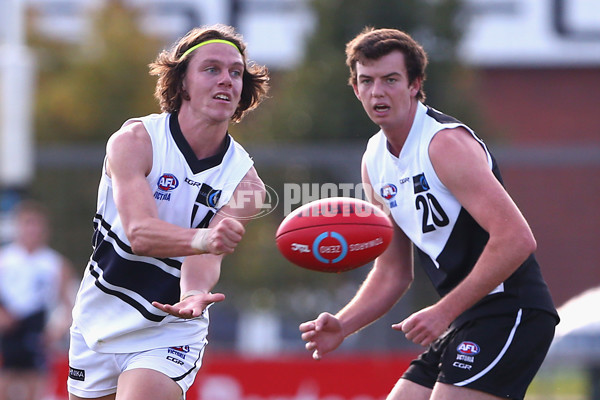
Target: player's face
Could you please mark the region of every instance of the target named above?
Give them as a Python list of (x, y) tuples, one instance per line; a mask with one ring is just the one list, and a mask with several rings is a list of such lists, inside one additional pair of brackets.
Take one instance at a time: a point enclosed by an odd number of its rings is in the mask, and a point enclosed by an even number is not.
[(194, 51), (184, 79), (183, 87), (189, 95), (191, 107), (195, 114), (217, 122), (229, 121), (236, 109), (240, 100), (243, 83), (244, 62), (241, 54), (232, 45), (221, 43), (211, 43), (199, 48)]
[(47, 222), (44, 216), (37, 213), (27, 211), (20, 214), (17, 219), (17, 239), (20, 244), (31, 250), (36, 249), (46, 243), (48, 233)]
[(399, 51), (394, 51), (376, 60), (369, 60), (364, 63), (358, 62), (356, 66), (357, 82), (354, 86), (354, 90), (371, 120), (386, 130), (391, 130), (396, 127), (405, 125), (409, 120), (412, 124), (412, 117), (411, 113), (416, 103), (416, 95), (420, 86), (420, 81), (416, 80), (410, 84), (403, 54)]

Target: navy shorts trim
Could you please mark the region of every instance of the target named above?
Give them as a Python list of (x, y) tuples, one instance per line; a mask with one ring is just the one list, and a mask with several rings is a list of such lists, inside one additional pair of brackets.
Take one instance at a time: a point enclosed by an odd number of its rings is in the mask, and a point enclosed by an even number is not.
[(432, 389), (436, 382), (440, 382), (481, 391), (500, 397), (511, 399), (523, 399), (529, 385), (542, 364), (554, 336), (556, 317), (544, 311), (531, 309), (524, 309), (512, 314), (482, 318), (470, 321), (459, 327), (449, 329), (410, 365), (403, 378)]

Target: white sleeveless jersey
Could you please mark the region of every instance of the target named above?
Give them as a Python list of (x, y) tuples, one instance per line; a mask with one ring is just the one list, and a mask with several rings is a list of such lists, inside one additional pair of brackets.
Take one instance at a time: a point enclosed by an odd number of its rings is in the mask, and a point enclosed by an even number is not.
[(62, 257), (54, 250), (48, 247), (40, 248), (31, 253), (15, 242), (7, 245), (0, 250), (0, 304), (11, 313), (19, 318), (24, 318), (42, 311), (48, 312), (56, 305), (61, 281)]
[[(484, 144), (470, 128), (451, 117), (419, 103), (411, 129), (398, 157), (389, 152), (385, 135), (381, 130), (370, 139), (363, 157), (373, 189), (387, 204), (394, 220), (414, 244), (417, 257), (439, 294), (443, 296), (453, 289), (471, 271), (489, 238), (489, 234), (477, 223), (439, 179), (429, 157), (429, 145), (434, 136), (441, 130), (459, 127), (466, 129), (481, 145), (487, 156), (488, 164), (498, 180), (502, 181), (496, 162)], [(480, 315), (490, 311), (500, 312), (517, 307), (539, 308), (551, 312), (555, 312), (547, 287), (541, 276), (536, 258), (532, 254), (515, 273), (473, 308), (465, 313), (464, 318)], [(501, 297), (504, 302), (496, 302)]]
[(462, 206), (440, 181), (431, 163), (428, 152), (430, 143), (436, 133), (443, 129), (462, 127), (468, 130), (482, 145), (486, 152), (490, 169), (492, 165), (491, 157), (485, 146), (468, 127), (459, 123), (441, 123), (427, 115), (428, 108), (419, 102), (411, 130), (397, 159), (387, 149), (387, 140), (382, 130), (371, 138), (364, 155), (369, 176), (374, 190), (385, 199), (394, 219), (412, 241), (414, 245), (430, 256), (435, 263), (452, 232)]
[[(114, 202), (112, 186), (104, 165), (98, 193), (97, 213), (94, 220), (93, 252), (80, 287), (73, 313), (74, 323), (81, 332), (90, 348), (100, 352), (128, 353), (157, 347), (157, 340), (161, 347), (174, 346), (195, 341), (208, 324), (208, 311), (199, 318), (187, 320), (168, 315), (151, 305), (152, 300), (172, 305), (180, 300), (179, 280), (183, 258), (158, 258), (134, 255), (126, 236)], [(172, 224), (187, 228), (206, 227), (219, 209), (229, 201), (236, 187), (254, 163), (245, 150), (228, 135), (222, 153), (199, 161), (182, 134), (175, 114), (154, 114), (125, 122), (124, 126), (135, 121), (142, 121), (152, 141), (153, 155), (153, 166), (146, 179), (154, 195), (159, 218)]]

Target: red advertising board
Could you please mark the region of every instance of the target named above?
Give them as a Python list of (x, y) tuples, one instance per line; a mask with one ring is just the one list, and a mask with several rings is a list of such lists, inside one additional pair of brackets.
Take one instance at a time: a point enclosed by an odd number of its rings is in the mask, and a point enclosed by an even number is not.
[[(407, 367), (414, 354), (397, 353), (387, 354), (371, 354), (330, 356), (320, 361), (312, 360), (309, 354), (271, 356), (267, 358), (249, 358), (234, 354), (212, 353), (206, 352), (203, 365), (192, 388), (188, 391), (187, 400), (383, 400), (390, 391), (397, 380)], [(57, 400), (66, 399), (66, 377), (68, 368), (66, 360), (60, 360), (54, 368)]]
[(188, 395), (188, 399), (207, 400), (373, 400), (384, 399), (414, 356), (405, 354), (331, 356), (315, 362), (308, 353), (299, 355), (264, 358), (245, 358), (238, 355), (206, 355), (204, 365)]

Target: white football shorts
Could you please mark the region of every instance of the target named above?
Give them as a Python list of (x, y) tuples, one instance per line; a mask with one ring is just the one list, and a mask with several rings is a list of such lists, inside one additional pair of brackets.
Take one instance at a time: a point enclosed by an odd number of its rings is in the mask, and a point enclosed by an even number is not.
[(72, 327), (70, 336), (69, 363), (68, 391), (77, 396), (85, 398), (94, 398), (116, 393), (118, 379), (121, 373), (131, 369), (142, 368), (151, 369), (163, 373), (175, 381), (182, 389), (185, 399), (185, 394), (192, 384), (201, 366), (204, 350), (207, 343), (205, 337), (200, 341), (175, 347), (166, 347), (131, 353), (99, 353), (90, 349), (85, 342), (83, 337), (76, 327)]

